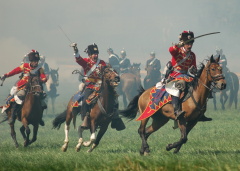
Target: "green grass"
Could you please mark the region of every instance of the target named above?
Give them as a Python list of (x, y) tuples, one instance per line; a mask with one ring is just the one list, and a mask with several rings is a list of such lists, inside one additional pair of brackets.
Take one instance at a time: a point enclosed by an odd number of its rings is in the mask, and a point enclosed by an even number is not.
[[(151, 154), (148, 156), (139, 156), (139, 150), (141, 145), (141, 141), (137, 131), (140, 122), (135, 121), (125, 122), (127, 127), (124, 131), (119, 132), (110, 128), (108, 130), (102, 139), (98, 147), (91, 153), (87, 153), (88, 147), (83, 147), (80, 152), (76, 152), (75, 148), (78, 139), (77, 132), (71, 124), (69, 149), (66, 153), (60, 150), (64, 140), (63, 124), (59, 130), (53, 130), (51, 125), (54, 115), (45, 115), (44, 118), (46, 124), (44, 127), (40, 127), (37, 141), (25, 149), (23, 146), (23, 140), (19, 131), (20, 126), (20, 122), (15, 123), (16, 127), (17, 137), (20, 147), (16, 149), (10, 135), (10, 129), (7, 122), (0, 124), (0, 170), (46, 170), (77, 170), (84, 170), (88, 171), (95, 170), (122, 170), (126, 171), (133, 170), (154, 170), (158, 171), (179, 170), (195, 170), (199, 171), (214, 170), (225, 171), (240, 170), (240, 139), (239, 132), (240, 128), (239, 123), (240, 119), (239, 110), (223, 110), (214, 111), (210, 101), (206, 115), (213, 118), (213, 122), (199, 122), (193, 129), (188, 137), (188, 142), (183, 146), (178, 154), (173, 154), (173, 151), (165, 151), (166, 145), (179, 140), (180, 136), (179, 130), (172, 130), (173, 122), (171, 121), (166, 125), (155, 133), (150, 136), (148, 142), (150, 146)], [(89, 131), (84, 131), (84, 138), (88, 140), (90, 135)], [(80, 117), (78, 117), (78, 126), (80, 123)], [(58, 110), (65, 109), (60, 107)]]

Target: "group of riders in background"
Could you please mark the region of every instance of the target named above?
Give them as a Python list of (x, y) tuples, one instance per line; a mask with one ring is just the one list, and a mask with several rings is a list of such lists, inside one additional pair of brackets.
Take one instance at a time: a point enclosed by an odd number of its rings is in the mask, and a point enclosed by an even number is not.
[[(186, 87), (186, 82), (191, 82), (193, 77), (197, 73), (196, 56), (191, 50), (194, 40), (194, 34), (190, 31), (184, 31), (180, 34), (179, 43), (169, 48), (169, 52), (173, 56), (169, 63), (165, 67), (163, 72), (161, 75), (161, 63), (159, 59), (157, 59), (154, 51), (150, 52), (150, 57), (146, 62), (145, 69), (147, 74), (143, 81), (144, 88), (147, 89), (157, 85), (173, 82), (172, 87), (175, 91), (171, 90), (172, 100), (176, 117), (177, 120), (182, 115), (184, 115), (184, 111), (181, 110), (181, 106), (180, 95)], [(81, 80), (83, 83), (81, 88), (77, 93), (73, 95), (72, 106), (77, 107), (81, 106), (81, 110), (80, 112), (83, 120), (82, 127), (89, 128), (89, 117), (93, 101), (97, 98), (100, 93), (102, 82), (102, 68), (107, 66), (108, 64), (120, 75), (120, 83), (122, 75), (133, 72), (131, 70), (132, 65), (129, 58), (127, 58), (127, 52), (123, 49), (120, 53), (120, 57), (116, 54), (114, 52), (112, 48), (108, 48), (107, 52), (109, 55), (109, 61), (106, 62), (98, 58), (99, 53), (98, 46), (94, 44), (89, 45), (84, 52), (89, 56), (86, 58), (81, 57), (76, 43), (70, 45), (73, 47), (75, 60), (83, 69), (83, 79)], [(44, 86), (48, 79), (50, 70), (48, 65), (45, 61), (45, 57), (40, 55), (38, 51), (32, 49), (24, 58), (20, 66), (1, 76), (1, 80), (3, 81), (7, 78), (21, 73), (20, 78), (12, 88), (7, 98), (6, 103), (3, 107), (3, 112), (11, 106), (12, 114), (9, 119), (9, 123), (14, 123), (17, 117), (21, 121), (21, 116), (19, 112), (26, 96), (26, 85), (29, 81), (31, 75), (38, 75), (40, 78), (42, 89), (42, 98), (41, 105), (43, 110), (47, 108), (47, 105), (45, 101), (46, 95)], [(112, 127), (119, 131), (125, 129), (125, 126), (118, 114), (119, 105), (117, 96), (115, 96), (114, 113), (112, 119)], [(228, 77), (229, 70), (227, 67), (227, 60), (221, 49), (217, 49), (215, 57), (220, 56), (221, 60), (220, 61), (225, 77)], [(201, 121), (208, 121), (212, 119), (203, 116)], [(44, 125), (43, 119), (38, 124)], [(139, 74), (140, 76), (140, 68), (138, 68)], [(135, 87), (137, 90), (139, 87)]]

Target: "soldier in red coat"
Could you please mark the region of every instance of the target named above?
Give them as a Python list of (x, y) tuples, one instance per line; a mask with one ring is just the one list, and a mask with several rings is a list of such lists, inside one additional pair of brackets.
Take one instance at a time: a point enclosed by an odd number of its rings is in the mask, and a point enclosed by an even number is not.
[[(102, 67), (106, 66), (106, 64), (102, 59), (101, 61), (98, 57), (99, 52), (98, 47), (95, 43), (88, 46), (84, 51), (88, 54), (89, 58), (82, 58), (79, 53), (76, 42), (71, 45), (73, 47), (74, 51), (74, 55), (77, 63), (82, 66), (83, 70), (84, 70), (85, 80), (84, 79), (85, 85), (83, 95), (82, 105), (81, 109), (81, 113), (84, 119), (83, 120), (82, 127), (84, 128), (88, 128), (89, 126), (88, 122), (89, 118), (90, 106), (87, 102), (89, 96), (95, 91), (99, 90), (101, 85), (101, 77), (102, 73), (101, 72), (101, 67)], [(122, 120), (119, 116), (117, 110), (117, 104), (116, 102), (116, 107), (113, 119), (111, 124), (112, 128), (117, 128), (115, 129), (119, 131), (125, 129), (125, 126)]]
[[(172, 81), (166, 84), (166, 91), (173, 96), (172, 97), (172, 103), (174, 108), (174, 112), (176, 116), (177, 120), (180, 116), (184, 115), (185, 111), (182, 111), (181, 106), (182, 101), (180, 100), (180, 96), (183, 91), (184, 91), (186, 87), (186, 83), (189, 82), (193, 81), (195, 74), (196, 76), (197, 70), (196, 61), (196, 57), (195, 53), (191, 51), (194, 41), (194, 33), (190, 31), (184, 31), (179, 35), (179, 40), (180, 42), (176, 45), (169, 47), (169, 51), (172, 56), (172, 58), (170, 64), (171, 71), (169, 75), (168, 79)], [(198, 120), (201, 121), (210, 121), (213, 119), (209, 118), (208, 118), (204, 115)]]
[[(43, 69), (39, 66), (38, 67), (38, 63), (40, 59), (39, 54), (36, 50), (32, 50), (27, 56), (29, 57), (29, 63), (24, 63), (17, 67), (11, 71), (5, 74), (1, 77), (1, 80), (4, 80), (9, 77), (22, 73), (23, 75), (20, 80), (17, 81), (16, 86), (17, 87), (13, 88), (10, 94), (11, 95), (11, 99), (10, 98), (7, 100), (11, 101), (10, 100), (14, 98), (15, 102), (12, 106), (13, 110), (12, 117), (10, 118), (16, 118), (16, 114), (17, 112), (20, 108), (24, 99), (26, 94), (25, 89), (26, 84), (27, 84), (30, 77), (30, 74), (39, 74), (40, 79), (44, 84), (47, 80), (47, 79)], [(46, 104), (44, 102), (43, 104), (43, 108), (46, 108)], [(39, 124), (44, 125), (44, 122), (43, 121)]]

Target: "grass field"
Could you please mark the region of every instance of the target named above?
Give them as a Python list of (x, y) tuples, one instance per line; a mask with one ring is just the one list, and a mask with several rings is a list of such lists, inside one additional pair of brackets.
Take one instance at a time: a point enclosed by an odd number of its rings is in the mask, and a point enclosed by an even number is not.
[[(46, 125), (39, 128), (38, 140), (33, 144), (25, 149), (23, 146), (23, 140), (19, 132), (20, 122), (15, 123), (16, 127), (17, 137), (20, 147), (16, 149), (10, 135), (10, 129), (7, 122), (0, 125), (0, 170), (32, 170), (52, 170), (76, 170), (86, 171), (97, 170), (122, 170), (127, 171), (134, 170), (152, 170), (156, 171), (179, 170), (189, 171), (192, 170), (203, 171), (210, 170), (227, 171), (240, 170), (240, 138), (239, 134), (240, 126), (239, 127), (240, 115), (239, 110), (231, 110), (221, 111), (223, 110), (214, 111), (210, 101), (206, 115), (213, 118), (213, 122), (199, 122), (190, 133), (188, 137), (188, 141), (182, 148), (178, 154), (173, 154), (173, 150), (169, 152), (165, 150), (167, 144), (179, 140), (180, 136), (179, 130), (172, 130), (173, 122), (171, 121), (158, 131), (150, 136), (148, 141), (150, 146), (151, 154), (148, 156), (139, 156), (139, 150), (141, 145), (141, 141), (137, 131), (138, 127), (140, 123), (136, 121), (129, 122), (125, 121), (127, 127), (124, 131), (118, 132), (109, 127), (107, 132), (102, 139), (98, 147), (91, 153), (87, 153), (88, 148), (84, 147), (80, 152), (76, 152), (75, 148), (78, 139), (77, 132), (71, 124), (69, 148), (67, 152), (62, 152), (61, 148), (64, 138), (63, 124), (59, 130), (53, 130), (51, 125), (54, 115), (45, 115), (44, 118)], [(84, 131), (85, 139), (89, 139), (89, 131)], [(59, 105), (57, 108), (59, 111), (64, 110), (63, 105)], [(80, 118), (79, 116), (77, 124), (80, 124)]]

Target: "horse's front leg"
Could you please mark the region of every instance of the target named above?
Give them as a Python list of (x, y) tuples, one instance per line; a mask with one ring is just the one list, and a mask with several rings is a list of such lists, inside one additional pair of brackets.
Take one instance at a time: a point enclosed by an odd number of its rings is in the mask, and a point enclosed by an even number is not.
[(37, 140), (37, 136), (39, 125), (40, 124), (37, 124), (33, 125), (33, 136), (29, 143), (29, 145), (36, 141)]
[(69, 138), (69, 135), (70, 125), (66, 123), (65, 124), (64, 130), (65, 134), (65, 138), (64, 143), (61, 149), (63, 152), (66, 152), (68, 147), (69, 140), (68, 136)]
[[(30, 142), (29, 138), (30, 132), (31, 134), (30, 128), (29, 128), (27, 119), (24, 117), (22, 119), (22, 123), (25, 129), (25, 133), (26, 133), (24, 137), (24, 134), (22, 134), (24, 139), (24, 147), (27, 147), (29, 144), (29, 140)], [(21, 128), (22, 130), (24, 129), (22, 128)]]
[(89, 147), (91, 144), (95, 142), (96, 138), (96, 133), (95, 133), (97, 125), (96, 127), (96, 123), (94, 118), (93, 120), (91, 117), (91, 123), (90, 130), (91, 134), (90, 139), (91, 140), (83, 142), (83, 144), (85, 147)]
[(140, 126), (138, 130), (138, 132), (140, 136), (142, 141), (142, 145), (140, 151), (140, 155), (148, 155), (150, 153), (149, 146), (147, 142), (147, 137), (146, 139), (145, 131), (146, 125), (149, 119), (149, 118), (142, 120)]
[(80, 125), (78, 128), (78, 133), (79, 137), (78, 144), (77, 144), (75, 149), (76, 149), (77, 152), (79, 152), (81, 148), (82, 144), (83, 146), (83, 141), (82, 134), (84, 130)]
[(9, 124), (11, 129), (11, 136), (14, 142), (16, 148), (20, 147), (19, 146), (19, 145), (16, 138), (16, 134), (14, 126), (14, 123), (10, 123), (12, 124)]
[(174, 148), (175, 148), (177, 149), (173, 152), (176, 153), (180, 150), (180, 149), (182, 145), (183, 144), (187, 142), (187, 136), (186, 125), (186, 121), (184, 117), (181, 117), (178, 121), (179, 129), (180, 127), (181, 137), (179, 141), (175, 142), (172, 144), (168, 144), (166, 148), (167, 151), (169, 151)]
[(100, 129), (97, 135), (96, 141), (93, 143), (91, 147), (87, 152), (92, 152), (98, 145), (101, 139), (107, 130), (108, 126), (110, 122), (110, 121), (107, 123), (106, 123), (100, 127)]

